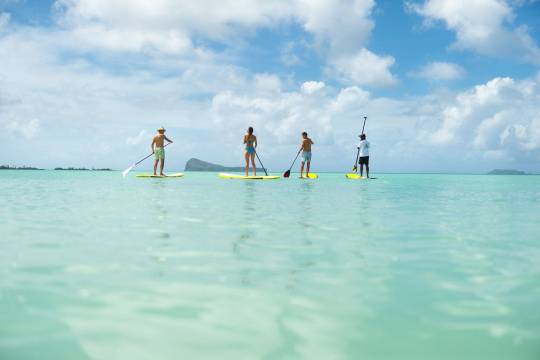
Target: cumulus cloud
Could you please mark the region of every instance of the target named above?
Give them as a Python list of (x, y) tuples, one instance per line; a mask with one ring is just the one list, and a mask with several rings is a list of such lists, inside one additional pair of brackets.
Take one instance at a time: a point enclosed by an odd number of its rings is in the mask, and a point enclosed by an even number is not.
[(515, 16), (509, 3), (503, 0), (427, 0), (423, 3), (406, 3), (409, 9), (425, 18), (425, 24), (429, 26), (436, 21), (442, 21), (448, 29), (456, 32), (456, 41), (453, 45), (454, 49), (465, 50), (470, 50), (481, 54), (493, 56), (513, 56), (520, 61), (536, 64), (540, 64), (540, 49), (530, 34), (527, 26), (520, 26), (513, 29), (509, 27)]
[(418, 70), (411, 72), (411, 76), (415, 77), (422, 78), (432, 81), (440, 81), (453, 80), (458, 79), (463, 77), (466, 71), (460, 66), (456, 64), (445, 62), (432, 62), (427, 64)]
[[(111, 51), (154, 52), (176, 55), (197, 54), (208, 50), (194, 44), (194, 38), (204, 38), (234, 46), (238, 39), (254, 33), (255, 29), (263, 27), (270, 28), (289, 23), (298, 24), (315, 39), (315, 46), (345, 82), (361, 85), (386, 86), (396, 83), (389, 69), (394, 62), (394, 58), (376, 55), (364, 48), (374, 26), (371, 14), (375, 4), (373, 0), (324, 0), (318, 1), (296, 0), (287, 1), (273, 0), (266, 1), (250, 0), (213, 0), (195, 1), (161, 0), (148, 3), (142, 1), (118, 0), (57, 0), (56, 5), (59, 21), (81, 47), (104, 49)], [(299, 57), (293, 52), (294, 45), (289, 42), (282, 51), (281, 59), (287, 66), (299, 63)], [(377, 70), (370, 74), (370, 80), (365, 82), (365, 66), (372, 66)]]
[(495, 154), (509, 158), (517, 158), (533, 154), (537, 157), (540, 151), (540, 83), (532, 79), (528, 79), (517, 81), (511, 78), (495, 78), (470, 90), (457, 94), (455, 98), (437, 114), (432, 114), (441, 121), (433, 131), (421, 131), (419, 139), (433, 145), (453, 148), (458, 147), (480, 150), (491, 156)]
[(316, 81), (307, 81), (309, 82), (304, 82), (301, 86), (301, 91), (306, 94), (311, 94), (316, 92), (324, 88), (325, 87), (325, 83), (324, 82)]
[(336, 74), (336, 76), (346, 83), (379, 87), (390, 86), (396, 85), (398, 82), (397, 78), (392, 75), (389, 68), (394, 64), (395, 60), (392, 56), (379, 56), (364, 48), (353, 55), (333, 58), (330, 63), (332, 67), (330, 71)]
[(357, 87), (346, 88), (337, 93), (333, 92), (327, 93), (319, 91), (325, 87), (325, 83), (312, 81), (303, 83), (296, 91), (278, 91), (269, 93), (256, 88), (233, 92), (223, 92), (216, 94), (212, 100), (212, 115), (215, 124), (222, 134), (230, 133), (231, 139), (237, 136), (236, 132), (248, 124), (255, 127), (262, 135), (266, 143), (283, 144), (290, 144), (295, 142), (302, 131), (307, 130), (318, 139), (318, 144), (329, 144), (334, 142), (334, 130), (338, 121), (342, 123), (344, 114), (348, 112), (354, 112), (365, 104), (369, 98), (369, 93)]

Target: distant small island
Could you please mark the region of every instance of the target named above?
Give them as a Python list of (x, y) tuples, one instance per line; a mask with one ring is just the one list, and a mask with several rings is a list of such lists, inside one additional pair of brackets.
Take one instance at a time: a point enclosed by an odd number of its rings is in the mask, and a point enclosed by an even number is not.
[(65, 168), (57, 167), (53, 169), (55, 170), (80, 171), (113, 171), (112, 169), (108, 168), (90, 168), (92, 169), (84, 168), (79, 168), (71, 167)]
[(523, 171), (508, 169), (495, 169), (487, 173), (489, 175), (527, 175), (527, 173)]
[(44, 170), (35, 167), (25, 166), (16, 166), (4, 165), (0, 165), (0, 170)]
[[(187, 161), (184, 171), (202, 171), (219, 172), (223, 171), (234, 172), (241, 172), (245, 171), (245, 167), (227, 167), (220, 165), (211, 163), (194, 158), (192, 158)], [(258, 171), (262, 171), (262, 169), (257, 168)]]

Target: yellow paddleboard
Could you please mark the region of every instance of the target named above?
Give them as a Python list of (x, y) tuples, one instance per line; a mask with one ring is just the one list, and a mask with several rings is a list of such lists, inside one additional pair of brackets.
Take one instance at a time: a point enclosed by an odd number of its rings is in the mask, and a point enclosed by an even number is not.
[(171, 174), (168, 174), (164, 176), (149, 174), (137, 174), (136, 177), (141, 178), (179, 178), (184, 176), (184, 173), (175, 173)]
[(306, 175), (302, 176), (302, 179), (318, 179), (319, 175), (318, 177), (318, 174), (312, 173), (310, 173), (308, 177), (304, 176)]
[(363, 180), (368, 178), (364, 177), (363, 177), (358, 174), (354, 173), (348, 173), (347, 175), (346, 173), (346, 178), (350, 179)]
[(225, 179), (232, 179), (253, 180), (265, 180), (278, 179), (281, 177), (279, 176), (248, 176), (236, 174), (220, 173), (219, 172), (219, 177)]

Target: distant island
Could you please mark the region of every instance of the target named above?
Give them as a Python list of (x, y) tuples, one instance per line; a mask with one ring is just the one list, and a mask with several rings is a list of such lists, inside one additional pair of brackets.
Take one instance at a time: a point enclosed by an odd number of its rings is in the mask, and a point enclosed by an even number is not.
[(0, 170), (44, 170), (35, 167), (23, 166), (17, 167), (19, 166), (1, 165), (0, 166)]
[(59, 170), (76, 171), (113, 171), (112, 169), (108, 168), (90, 168), (92, 169), (84, 168), (79, 168), (71, 167), (65, 168), (57, 167), (53, 169), (55, 170)]
[[(220, 172), (224, 171), (233, 172), (241, 172), (245, 171), (245, 167), (227, 167), (220, 165), (211, 163), (194, 158), (192, 158), (187, 161), (184, 171), (201, 171)], [(257, 168), (258, 171), (262, 171), (262, 169)]]
[(523, 171), (508, 169), (495, 169), (487, 173), (489, 175), (527, 175), (527, 173)]

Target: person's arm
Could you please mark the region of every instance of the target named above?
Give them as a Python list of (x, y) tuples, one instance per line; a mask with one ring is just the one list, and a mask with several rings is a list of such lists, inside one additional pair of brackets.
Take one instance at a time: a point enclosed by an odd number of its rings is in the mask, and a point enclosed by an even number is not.
[(243, 139), (243, 143), (246, 144), (247, 142), (247, 135), (244, 135)]
[(254, 137), (254, 141), (253, 144), (254, 148), (257, 148), (258, 142), (257, 141), (257, 137), (256, 136), (252, 136)]
[(168, 141), (169, 143), (173, 143), (173, 141), (168, 138), (165, 136), (164, 135), (164, 139)]
[(154, 137), (152, 142), (151, 145), (151, 149), (152, 153), (154, 153), (154, 149), (156, 138)]
[(313, 145), (315, 143), (310, 139), (311, 144)]

